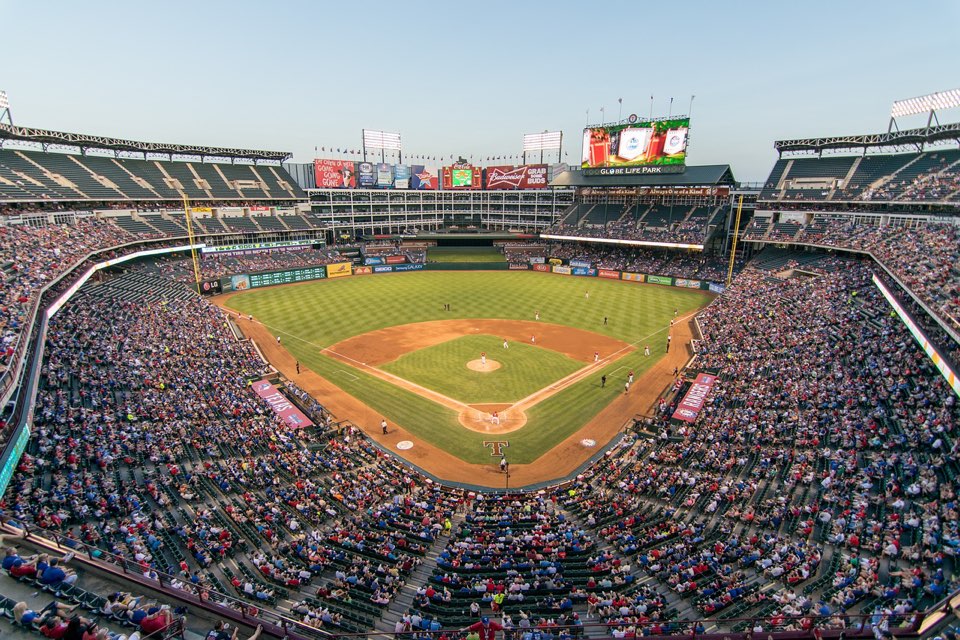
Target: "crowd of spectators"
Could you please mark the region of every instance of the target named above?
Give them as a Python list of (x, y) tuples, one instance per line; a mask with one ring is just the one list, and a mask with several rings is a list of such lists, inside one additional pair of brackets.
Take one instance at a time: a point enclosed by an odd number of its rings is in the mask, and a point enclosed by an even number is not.
[[(444, 489), (412, 473), (350, 428), (335, 438), (322, 428), (330, 417), (320, 402), (288, 382), (286, 390), (322, 418), (319, 429), (289, 430), (248, 387), (266, 369), (261, 359), (227, 330), (224, 313), (198, 297), (151, 304), (123, 301), (93, 287), (61, 310), (51, 323), (31, 439), (2, 504), (6, 516), (136, 563), (148, 579), (162, 572), (176, 576), (172, 586), (209, 600), (224, 592), (259, 606), (284, 606), (308, 627), (363, 630), (396, 599), (433, 547), (439, 554), (429, 582), (415, 585), (414, 607), (401, 623), (425, 629), (464, 624), (491, 612), (507, 630), (577, 625), (578, 609), (625, 635), (679, 631), (677, 608), (714, 618), (764, 610), (772, 617), (759, 630), (837, 625), (858, 608), (904, 616), (953, 590), (957, 548), (958, 408), (951, 392), (871, 284), (867, 264), (836, 258), (820, 277), (784, 279), (748, 266), (727, 292), (702, 313), (697, 367), (717, 372), (719, 381), (698, 422), (673, 426), (661, 416), (650, 438), (630, 439), (569, 485), (554, 492), (497, 498)], [(599, 267), (709, 279), (726, 266), (695, 255), (557, 244), (544, 247), (544, 256), (588, 260)], [(904, 282), (930, 295), (944, 253), (931, 253), (930, 244), (957, 237), (949, 228), (900, 231), (929, 264)], [(858, 229), (850, 235), (889, 265), (905, 269), (911, 255), (894, 242)], [(108, 244), (115, 238), (91, 222), (91, 240)], [(802, 591), (827, 576), (816, 597)], [(886, 575), (878, 569), (881, 558), (895, 568)], [(841, 236), (830, 228), (820, 238)]]

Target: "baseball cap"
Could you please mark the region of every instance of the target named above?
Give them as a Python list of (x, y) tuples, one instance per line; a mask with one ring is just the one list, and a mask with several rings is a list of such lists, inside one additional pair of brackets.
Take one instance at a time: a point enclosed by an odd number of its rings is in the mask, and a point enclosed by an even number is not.
[(489, 617), (485, 616), (481, 618), (481, 622), (484, 624), (488, 624), (489, 622)]

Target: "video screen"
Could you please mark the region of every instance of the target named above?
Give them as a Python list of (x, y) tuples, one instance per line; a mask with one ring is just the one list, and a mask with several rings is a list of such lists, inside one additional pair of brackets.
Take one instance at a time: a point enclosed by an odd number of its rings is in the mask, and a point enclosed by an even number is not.
[(453, 188), (470, 188), (473, 184), (473, 169), (452, 169), (451, 174)]
[(637, 122), (588, 128), (583, 131), (582, 169), (588, 169), (610, 167), (626, 167), (652, 165), (684, 165), (686, 160), (686, 149), (689, 126), (689, 117)]

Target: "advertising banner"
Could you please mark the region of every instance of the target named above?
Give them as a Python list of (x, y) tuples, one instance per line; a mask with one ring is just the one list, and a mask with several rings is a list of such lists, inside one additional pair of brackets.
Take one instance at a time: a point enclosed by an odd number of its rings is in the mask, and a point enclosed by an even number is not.
[(509, 270), (529, 270), (530, 266), (527, 264), (522, 264), (512, 263), (508, 266)]
[(716, 382), (716, 377), (705, 373), (700, 373), (695, 380), (682, 399), (672, 417), (676, 419), (691, 423), (695, 421), (702, 409), (709, 394)]
[(544, 264), (545, 262), (545, 258), (543, 257), (535, 256), (529, 258), (529, 263), (532, 264)]
[(374, 165), (371, 163), (364, 162), (358, 164), (357, 172), (358, 174), (358, 184), (360, 188), (373, 188), (376, 184), (376, 171)]
[(266, 213), (270, 211), (271, 207), (267, 206), (250, 206), (249, 209), (252, 212), (261, 212)]
[(570, 260), (568, 264), (572, 267), (588, 268), (592, 266), (590, 262), (579, 260)]
[(716, 293), (721, 294), (725, 291), (725, 285), (716, 283), (709, 283), (709, 291)]
[(221, 284), (219, 279), (214, 280), (205, 280), (200, 282), (200, 293), (203, 295), (216, 295), (222, 292)]
[(553, 273), (565, 275), (569, 275), (572, 273), (572, 269), (570, 267), (559, 265), (555, 265), (557, 266), (553, 266)]
[(377, 188), (393, 188), (394, 184), (394, 178), (393, 165), (385, 163), (378, 163), (376, 166), (376, 184)]
[(230, 276), (230, 286), (232, 291), (242, 291), (249, 290), (251, 287), (249, 275), (243, 274)]
[(374, 266), (373, 269), (374, 273), (384, 273), (391, 272), (395, 269), (393, 266), (382, 265), (378, 266)]
[(604, 125), (584, 129), (582, 149), (581, 168), (585, 170), (606, 168), (623, 169), (655, 166), (659, 168), (672, 167), (682, 168), (685, 163), (685, 155), (689, 117), (652, 120), (635, 120), (626, 124)]
[(622, 280), (628, 281), (641, 282), (645, 282), (645, 278), (644, 274), (628, 272), (622, 272), (621, 276)]
[(457, 162), (450, 166), (442, 167), (441, 172), (443, 190), (470, 190), (482, 188), (482, 172), (479, 168), (465, 162)]
[(384, 263), (383, 257), (367, 257), (363, 260), (365, 265), (379, 265)]
[(692, 288), (699, 289), (702, 283), (698, 280), (682, 279), (677, 278), (674, 283), (674, 286), (688, 288)]
[(646, 278), (646, 282), (654, 284), (667, 285), (669, 286), (673, 284), (673, 277), (668, 277), (652, 275), (648, 275)]
[(355, 266), (353, 271), (354, 275), (368, 275), (373, 273), (372, 267), (368, 266)]
[(549, 272), (551, 267), (549, 265), (541, 263), (531, 265), (534, 271), (543, 272)]
[(314, 163), (315, 175), (315, 179), (317, 188), (356, 188), (357, 184), (356, 177), (356, 167), (354, 162), (350, 161), (327, 159), (315, 159)]
[(606, 269), (599, 269), (597, 275), (602, 278), (615, 279), (620, 279), (620, 272), (618, 271)]
[(399, 189), (410, 189), (411, 169), (410, 165), (396, 165), (394, 168), (394, 188)]
[(525, 165), (520, 167), (506, 166), (495, 166), (485, 168), (486, 175), (485, 188), (489, 190), (534, 189), (545, 188), (548, 184), (548, 174), (547, 165)]
[(253, 388), (256, 394), (266, 402), (271, 408), (284, 422), (289, 428), (304, 428), (314, 424), (284, 395), (271, 383), (264, 379), (253, 384)]
[(563, 264), (563, 260), (562, 260), (558, 258), (550, 258), (547, 262), (552, 265), (556, 265), (555, 266)]
[(596, 276), (597, 272), (596, 269), (584, 267), (574, 267), (572, 270), (572, 275), (579, 276)]
[(401, 264), (406, 262), (407, 260), (406, 256), (400, 255), (390, 255), (385, 258), (385, 264)]
[(344, 263), (335, 263), (326, 265), (327, 277), (330, 278), (338, 278), (352, 275), (352, 264), (348, 262)]
[(417, 190), (436, 190), (439, 188), (438, 171), (436, 167), (421, 165), (411, 165), (410, 185), (410, 189)]
[(422, 270), (424, 267), (424, 265), (420, 263), (414, 263), (410, 264), (399, 264), (392, 267), (395, 272), (407, 271), (411, 271)]

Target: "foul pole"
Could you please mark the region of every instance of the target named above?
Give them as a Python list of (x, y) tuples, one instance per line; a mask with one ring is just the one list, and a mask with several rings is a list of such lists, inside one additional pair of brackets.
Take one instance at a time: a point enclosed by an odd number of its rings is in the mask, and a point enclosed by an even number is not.
[(186, 194), (182, 193), (188, 236), (190, 247), (193, 268), (195, 279), (196, 293), (201, 294), (200, 282), (201, 278), (199, 264), (196, 253), (195, 242), (195, 238), (192, 225), (192, 218), (190, 205)]
[(727, 278), (726, 281), (726, 286), (729, 287), (731, 283), (738, 239), (742, 208), (743, 199), (743, 195), (740, 195), (738, 203), (734, 229), (734, 233), (731, 247)]

